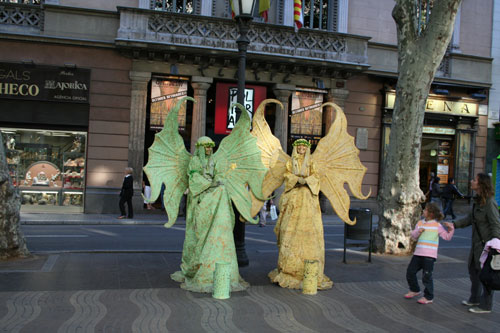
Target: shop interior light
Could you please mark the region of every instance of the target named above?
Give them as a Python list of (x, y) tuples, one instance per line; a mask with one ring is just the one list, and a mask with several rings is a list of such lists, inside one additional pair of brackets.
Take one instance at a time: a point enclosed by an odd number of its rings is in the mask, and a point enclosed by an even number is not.
[(441, 87), (437, 87), (433, 89), (433, 93), (439, 95), (449, 95), (449, 91), (446, 89)]
[(25, 190), (20, 191), (23, 193), (41, 193), (48, 194), (46, 193), (51, 194), (57, 194), (60, 192), (56, 191), (39, 191)]
[(485, 92), (483, 91), (478, 91), (480, 92), (475, 92), (470, 94), (470, 97), (474, 99), (478, 99), (482, 100), (487, 98), (487, 96)]
[(170, 73), (174, 75), (178, 75), (179, 74), (178, 71), (178, 66), (177, 68), (176, 64), (172, 64), (170, 67)]

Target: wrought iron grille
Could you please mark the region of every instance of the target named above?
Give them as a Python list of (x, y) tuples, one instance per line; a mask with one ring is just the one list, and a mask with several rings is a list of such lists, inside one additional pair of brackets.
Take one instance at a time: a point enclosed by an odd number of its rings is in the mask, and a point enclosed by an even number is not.
[[(41, 29), (43, 25), (43, 12), (39, 5), (40, 5), (42, 1), (32, 0), (19, 1), (19, 3), (11, 1), (0, 0), (0, 24), (4, 24), (24, 26), (40, 28)], [(23, 4), (25, 3), (31, 3), (29, 4)]]

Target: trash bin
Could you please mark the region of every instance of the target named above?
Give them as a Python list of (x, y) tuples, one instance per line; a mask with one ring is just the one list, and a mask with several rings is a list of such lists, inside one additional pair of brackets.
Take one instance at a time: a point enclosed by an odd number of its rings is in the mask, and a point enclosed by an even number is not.
[(346, 252), (347, 246), (353, 245), (356, 246), (364, 245), (367, 243), (361, 243), (357, 242), (353, 243), (348, 243), (347, 240), (368, 241), (368, 262), (371, 262), (372, 236), (372, 213), (370, 209), (362, 208), (356, 209), (349, 209), (349, 218), (352, 220), (356, 219), (356, 224), (351, 226), (352, 225), (345, 224), (344, 229), (344, 248), (343, 263), (346, 263)]

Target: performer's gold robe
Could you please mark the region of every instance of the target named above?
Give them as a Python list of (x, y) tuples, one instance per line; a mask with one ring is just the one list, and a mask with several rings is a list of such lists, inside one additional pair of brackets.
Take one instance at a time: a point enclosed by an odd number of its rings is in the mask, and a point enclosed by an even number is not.
[(318, 289), (330, 289), (334, 284), (324, 273), (325, 252), (323, 226), (318, 194), (320, 189), (319, 178), (312, 163), (309, 168), (309, 176), (305, 177), (306, 184), (302, 185), (298, 181), (299, 177), (292, 172), (292, 163), (288, 161), (285, 176), (285, 190), (280, 199), (280, 215), (274, 230), (277, 237), (279, 252), (278, 267), (268, 274), (272, 282), (277, 283), (282, 287), (301, 290), (304, 270), (304, 260), (319, 260), (318, 283)]

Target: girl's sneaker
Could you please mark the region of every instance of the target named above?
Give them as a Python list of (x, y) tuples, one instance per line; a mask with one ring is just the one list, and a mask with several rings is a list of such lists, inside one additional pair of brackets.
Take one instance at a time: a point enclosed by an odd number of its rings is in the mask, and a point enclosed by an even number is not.
[(413, 292), (411, 291), (404, 295), (404, 298), (409, 299), (413, 298), (419, 295), (421, 293), (419, 292)]
[(433, 300), (429, 300), (425, 297), (420, 298), (417, 302), (420, 304), (429, 304), (433, 303)]

